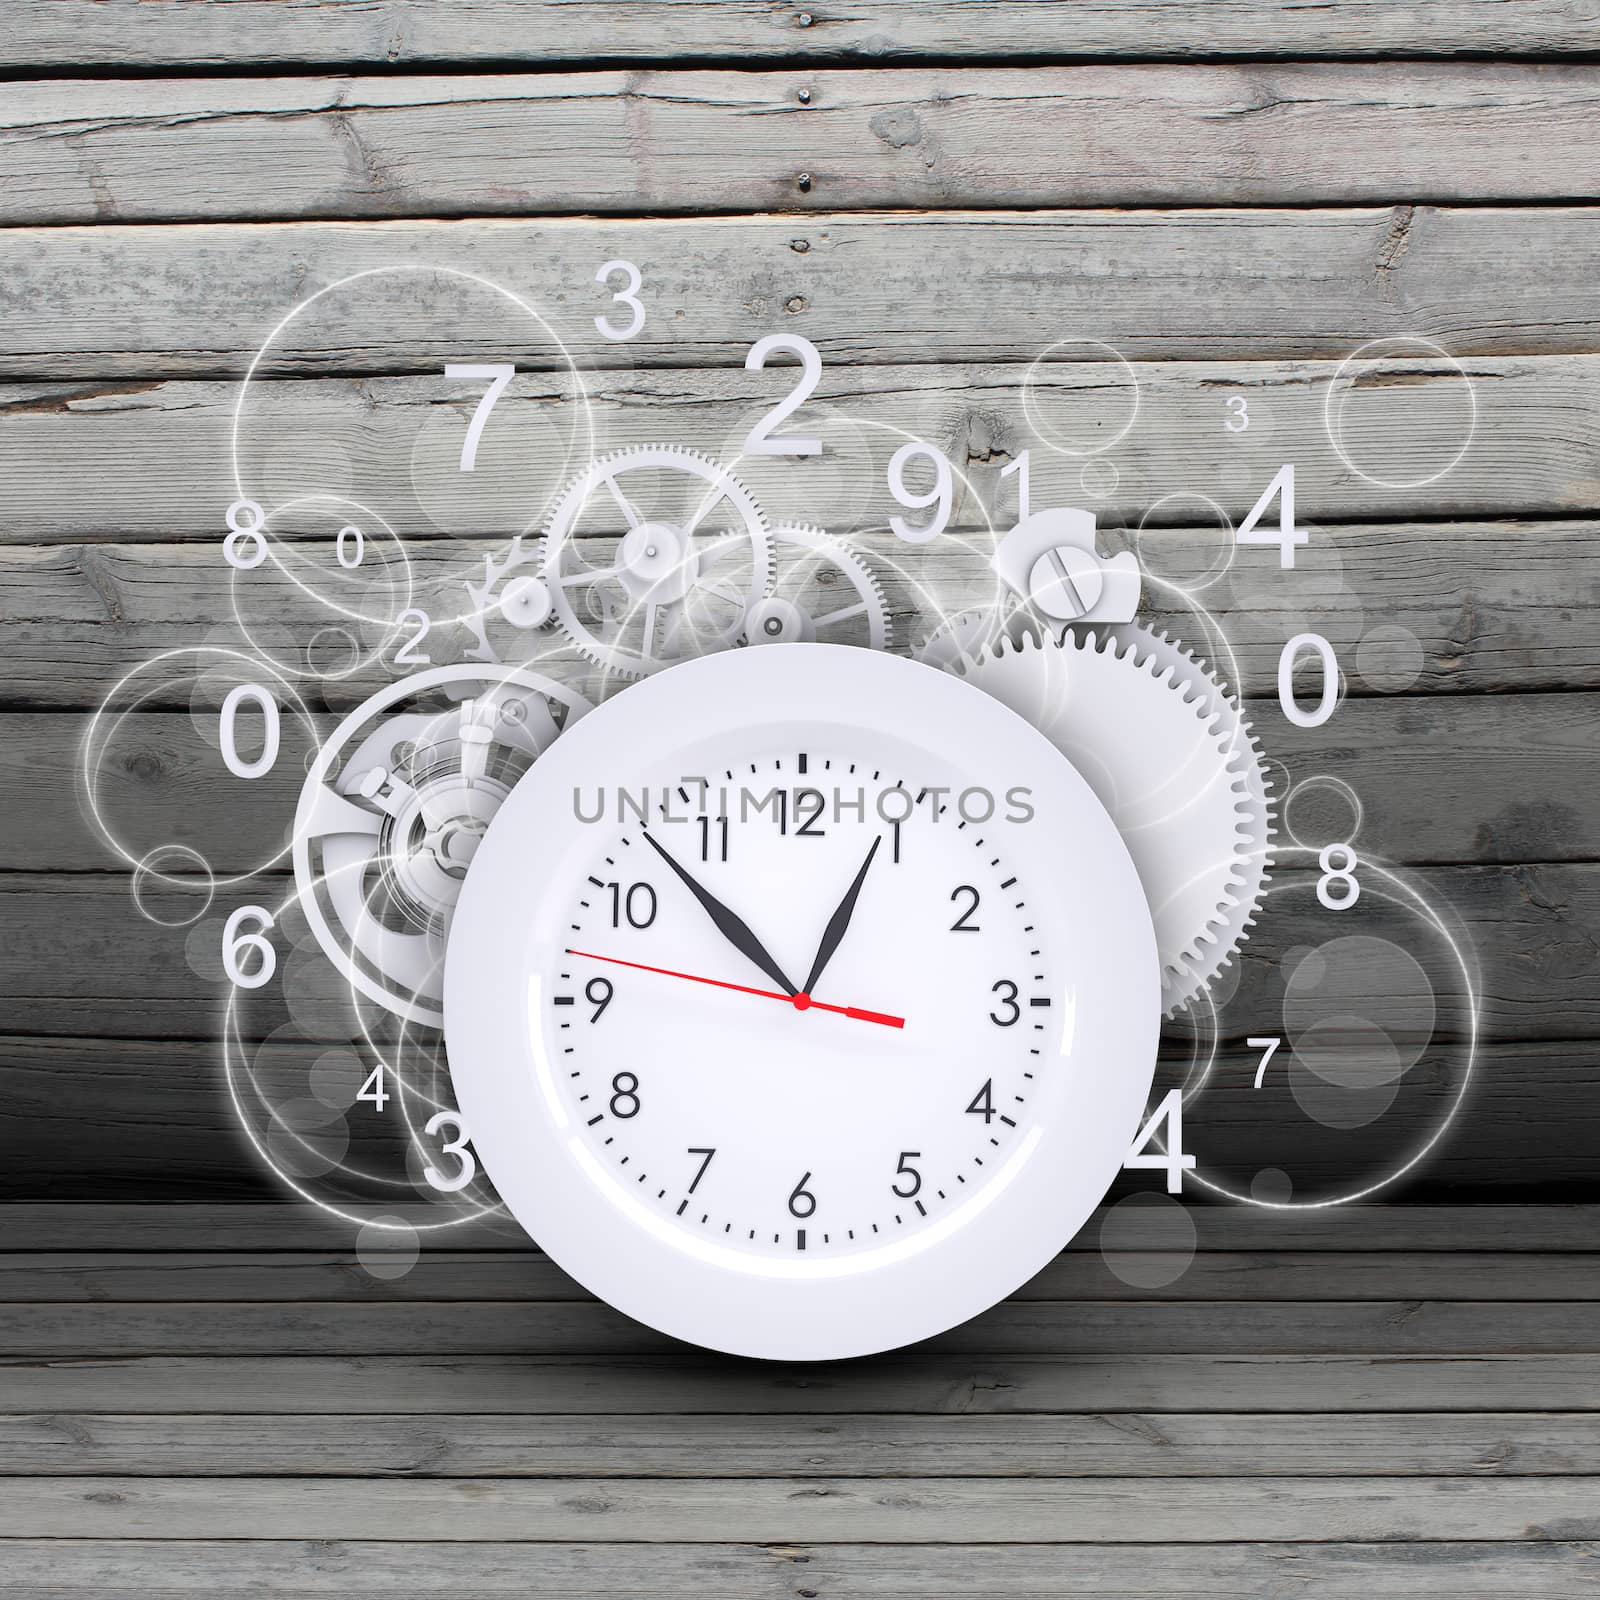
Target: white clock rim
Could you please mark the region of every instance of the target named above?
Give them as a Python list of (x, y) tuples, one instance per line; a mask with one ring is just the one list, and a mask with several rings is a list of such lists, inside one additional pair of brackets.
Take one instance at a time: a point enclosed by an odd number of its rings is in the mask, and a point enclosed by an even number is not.
[[(843, 1359), (902, 1346), (947, 1330), (996, 1304), (1041, 1270), (1079, 1231), (1114, 1180), (1148, 1103), (1161, 1022), (1160, 977), (1153, 926), (1136, 871), (1114, 823), (1072, 764), (1024, 719), (958, 678), (912, 661), (848, 646), (797, 642), (684, 661), (634, 685), (564, 732), (511, 793), (491, 823), (462, 888), (445, 957), (445, 1038), (455, 1092), (478, 1158), (508, 1209), (556, 1264), (609, 1304), (658, 1331), (714, 1350), (775, 1360)], [(1042, 1087), (1021, 1140), (956, 1231), (922, 1230), (916, 1250), (867, 1272), (850, 1268), (850, 1257), (820, 1258), (781, 1273), (756, 1257), (738, 1269), (698, 1256), (688, 1230), (617, 1203), (621, 1191), (599, 1167), (540, 1066), (544, 1028), (540, 976), (555, 952), (539, 945), (526, 885), (530, 841), (552, 887), (563, 888), (593, 851), (594, 828), (573, 818), (573, 788), (620, 780), (633, 786), (695, 740), (794, 727), (800, 737), (826, 738), (825, 724), (900, 740), (937, 729), (937, 745), (1031, 789), (1040, 827), (1028, 825), (1028, 869), (1052, 961), (1075, 974), (1072, 1037), (1077, 1086), (1069, 1100), (1064, 1073)], [(1068, 884), (1078, 917), (1039, 889)]]

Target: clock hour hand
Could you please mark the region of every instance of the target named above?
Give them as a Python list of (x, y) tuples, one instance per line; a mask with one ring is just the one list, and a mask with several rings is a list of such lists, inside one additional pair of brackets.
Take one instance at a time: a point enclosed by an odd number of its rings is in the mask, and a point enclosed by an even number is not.
[(646, 829), (642, 836), (693, 893), (724, 937), (749, 960), (764, 972), (791, 997), (799, 992), (784, 974), (748, 925), (734, 912), (709, 892), (680, 865)]
[(803, 992), (811, 993), (828, 962), (842, 941), (849, 925), (867, 872), (881, 843), (881, 835), (875, 837), (859, 870), (825, 928), (809, 975), (803, 987)]

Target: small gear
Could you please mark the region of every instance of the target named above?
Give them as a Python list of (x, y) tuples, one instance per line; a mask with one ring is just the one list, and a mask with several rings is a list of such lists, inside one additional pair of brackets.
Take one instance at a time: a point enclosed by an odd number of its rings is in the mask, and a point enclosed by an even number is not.
[[(879, 650), (889, 647), (890, 621), (888, 606), (875, 574), (846, 542), (810, 525), (777, 526), (773, 536), (780, 552), (792, 557), (780, 568), (774, 594), (755, 603), (746, 620), (745, 637), (749, 644), (804, 641), (863, 645)], [(836, 590), (840, 577), (854, 591), (855, 600), (839, 605)]]
[(322, 950), (358, 991), (409, 1021), (441, 1027), (443, 958), (450, 918), (469, 864), (486, 828), (510, 789), (559, 732), (590, 709), (588, 701), (558, 682), (528, 669), (450, 665), (401, 679), (353, 709), (322, 746), (302, 788), (293, 830), (293, 859), (301, 904)]
[[(697, 452), (672, 445), (628, 448), (596, 460), (560, 495), (544, 537), (542, 571), (558, 624), (576, 646), (598, 664), (625, 677), (639, 678), (677, 661), (727, 648), (739, 640), (750, 608), (769, 593), (772, 579), (772, 543), (766, 517), (749, 491), (726, 467)], [(608, 565), (589, 565), (585, 550), (607, 535), (615, 539)]]
[(471, 607), (459, 620), (473, 635), (476, 644), (465, 652), (467, 659), (491, 664), (525, 659), (530, 652), (526, 647), (499, 648), (490, 637), (490, 623), (500, 619), (524, 642), (554, 618), (554, 607), (548, 587), (536, 571), (519, 570), (539, 563), (537, 548), (519, 535), (513, 539), (503, 558), (484, 555), (484, 577), (481, 584), (468, 579), (463, 582)]
[(1042, 638), (1030, 631), (1015, 642), (999, 641), (961, 669), (962, 675), (1034, 724), (1072, 761), (1115, 820), (1137, 867), (1151, 907), (1163, 969), (1163, 1002), (1169, 1014), (1202, 993), (1247, 938), (1268, 874), (1273, 833), (1269, 786), (1255, 739), (1236, 702), (1200, 660), (1174, 641), (1135, 623)]

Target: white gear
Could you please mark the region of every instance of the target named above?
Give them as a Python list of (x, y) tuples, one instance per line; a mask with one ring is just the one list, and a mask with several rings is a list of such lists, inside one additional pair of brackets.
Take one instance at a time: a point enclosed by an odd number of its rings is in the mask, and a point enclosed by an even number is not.
[[(748, 616), (744, 635), (749, 644), (791, 642), (856, 643), (875, 649), (887, 649), (890, 631), (889, 608), (875, 574), (847, 543), (818, 528), (804, 525), (777, 526), (773, 536), (779, 548), (793, 556), (779, 571), (774, 595), (756, 602)], [(833, 586), (825, 575), (830, 571), (842, 577), (854, 592), (855, 599), (842, 605), (834, 604)]]
[(450, 665), (398, 680), (354, 709), (323, 744), (302, 788), (294, 824), (293, 857), (301, 905), (323, 951), (357, 990), (408, 1021), (441, 1027), (443, 959), (449, 923), (464, 876), (486, 827), (515, 782), (564, 727), (591, 709), (586, 699), (552, 679), (526, 669)]
[[(485, 553), (483, 582), (463, 581), (471, 608), (459, 620), (474, 635), (475, 645), (465, 652), (468, 659), (492, 664), (510, 660), (522, 660), (530, 653), (534, 632), (553, 620), (554, 606), (546, 583), (533, 569), (538, 561), (537, 545), (517, 535), (501, 558)], [(488, 625), (499, 618), (527, 642), (522, 648), (500, 649), (491, 638)]]
[[(629, 678), (642, 677), (677, 661), (731, 647), (740, 639), (750, 607), (768, 594), (772, 579), (772, 548), (766, 517), (749, 491), (726, 467), (693, 450), (672, 446), (626, 448), (594, 461), (559, 497), (546, 529), (542, 571), (558, 624), (575, 645), (598, 664)], [(610, 565), (588, 566), (580, 548), (590, 537), (619, 534)]]
[(1072, 761), (1115, 820), (1136, 865), (1152, 912), (1163, 969), (1163, 1002), (1169, 1014), (1200, 994), (1227, 964), (1247, 935), (1268, 874), (1273, 833), (1269, 787), (1257, 744), (1237, 704), (1201, 661), (1175, 642), (1136, 623), (1044, 638), (1030, 632), (1016, 642), (996, 642), (961, 674), (1034, 724)]

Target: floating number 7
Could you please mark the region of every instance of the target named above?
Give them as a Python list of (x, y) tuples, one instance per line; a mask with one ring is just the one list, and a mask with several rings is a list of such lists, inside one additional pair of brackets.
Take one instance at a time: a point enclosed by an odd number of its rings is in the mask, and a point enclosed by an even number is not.
[(489, 386), (480, 400), (469, 425), (460, 456), (460, 471), (468, 472), (474, 471), (477, 448), (489, 416), (496, 402), (516, 373), (513, 364), (446, 364), (443, 374), (448, 378), (472, 380), (488, 380)]
[(1255, 1076), (1254, 1087), (1262, 1087), (1263, 1077), (1268, 1065), (1281, 1044), (1281, 1037), (1248, 1037), (1246, 1043), (1248, 1048), (1265, 1050)]

